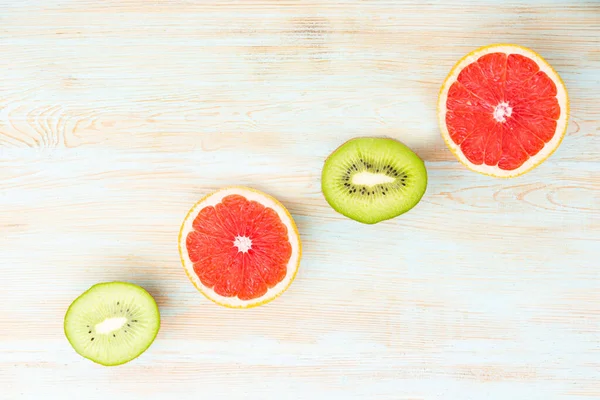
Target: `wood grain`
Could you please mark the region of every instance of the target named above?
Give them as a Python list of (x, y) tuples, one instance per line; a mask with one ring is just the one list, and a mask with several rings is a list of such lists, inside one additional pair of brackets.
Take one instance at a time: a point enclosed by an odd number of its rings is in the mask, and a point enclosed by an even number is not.
[[(0, 1), (0, 277), (0, 399), (76, 398), (97, 399), (243, 398), (346, 399), (600, 399), (600, 95), (600, 4), (596, 1), (408, 1), (232, 0), (222, 1), (72, 0)], [(566, 139), (552, 158), (525, 176), (509, 180), (495, 180), (465, 170), (445, 148), (436, 125), (436, 97), (442, 81), (456, 60), (478, 46), (496, 42), (511, 42), (534, 48), (554, 66), (566, 83), (573, 109)], [(277, 196), (295, 216), (305, 247), (300, 273), (288, 292), (270, 305), (246, 311), (224, 309), (206, 301), (189, 283), (177, 258), (177, 229), (188, 210), (203, 193), (230, 184), (251, 185)], [(375, 226), (358, 225), (331, 211), (320, 193), (320, 172), (324, 158), (342, 142), (356, 135), (387, 135), (404, 141), (426, 160), (430, 180), (426, 196), (413, 212)], [(132, 363), (116, 368), (100, 368), (75, 355), (63, 336), (62, 319), (71, 300), (95, 282), (119, 279), (142, 284), (157, 298), (164, 323), (150, 351)]]

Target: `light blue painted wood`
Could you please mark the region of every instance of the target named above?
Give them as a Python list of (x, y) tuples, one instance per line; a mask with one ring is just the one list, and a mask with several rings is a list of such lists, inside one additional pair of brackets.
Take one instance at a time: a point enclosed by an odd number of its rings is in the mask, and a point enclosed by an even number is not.
[[(600, 399), (600, 271), (600, 187), (598, 94), (600, 90), (600, 8), (595, 1), (468, 2), (438, 1), (233, 1), (34, 1), (0, 3), (0, 258), (0, 399), (80, 398), (93, 399), (249, 398), (324, 399)], [(547, 162), (523, 177), (502, 181), (466, 171), (451, 155), (440, 138), (435, 111), (438, 88), (455, 61), (475, 47), (494, 42), (512, 42), (533, 48), (555, 67), (565, 81), (571, 97), (572, 116), (565, 142)], [(243, 311), (224, 309), (206, 301), (188, 282), (177, 256), (177, 231), (188, 209), (206, 192), (230, 184), (250, 185), (275, 195), (292, 211), (305, 248), (300, 273), (288, 292), (268, 306)], [(356, 135), (388, 135), (406, 142), (425, 159), (431, 180), (423, 201), (406, 216), (373, 226), (360, 225), (335, 214), (320, 195), (320, 172), (324, 158), (342, 142)], [(64, 338), (61, 321), (70, 302), (93, 283), (117, 279), (133, 281), (146, 287), (157, 299), (164, 322), (156, 342), (140, 359), (119, 368), (102, 368), (77, 357)]]

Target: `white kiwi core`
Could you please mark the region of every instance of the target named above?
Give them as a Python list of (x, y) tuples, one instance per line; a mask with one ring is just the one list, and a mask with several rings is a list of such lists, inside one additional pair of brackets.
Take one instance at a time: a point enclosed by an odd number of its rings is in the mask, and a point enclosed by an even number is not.
[(97, 333), (104, 334), (109, 334), (120, 329), (127, 321), (127, 318), (123, 317), (116, 317), (112, 318), (107, 318), (103, 321), (95, 325), (95, 329)]
[(363, 185), (371, 187), (381, 184), (390, 183), (394, 182), (396, 179), (385, 174), (379, 173), (374, 173), (365, 171), (354, 174), (352, 177), (352, 183), (356, 185)]

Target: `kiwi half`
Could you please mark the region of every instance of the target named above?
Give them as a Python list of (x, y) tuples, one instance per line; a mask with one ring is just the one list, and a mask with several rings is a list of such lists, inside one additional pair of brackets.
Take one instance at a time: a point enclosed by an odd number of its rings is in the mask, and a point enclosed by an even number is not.
[(64, 322), (64, 329), (66, 337), (76, 352), (82, 356), (96, 363), (107, 366), (113, 366), (126, 363), (142, 354), (153, 342), (158, 332), (160, 325), (160, 316), (156, 302), (148, 292), (139, 286), (124, 282), (109, 282), (97, 284), (75, 299), (67, 311)]
[(420, 200), (424, 194), (427, 186), (427, 172), (423, 161), (407, 146), (394, 139), (362, 137), (349, 140), (333, 152), (326, 160), (322, 173), (322, 191), (325, 198), (332, 208), (349, 218), (365, 224), (372, 224), (396, 217), (412, 209)]

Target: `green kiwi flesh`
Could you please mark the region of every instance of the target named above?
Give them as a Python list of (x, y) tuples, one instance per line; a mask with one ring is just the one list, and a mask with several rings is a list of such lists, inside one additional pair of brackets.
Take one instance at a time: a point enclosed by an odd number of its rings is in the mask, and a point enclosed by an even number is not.
[(402, 143), (394, 139), (362, 137), (352, 139), (343, 144), (328, 157), (323, 168), (321, 184), (324, 197), (333, 209), (345, 216), (362, 223), (373, 224), (396, 217), (412, 209), (421, 199), (425, 192), (427, 184), (427, 173), (424, 162), (412, 150)]
[(64, 321), (64, 332), (71, 345), (78, 354), (96, 363), (107, 366), (113, 366), (127, 363), (145, 352), (155, 339), (160, 327), (160, 317), (157, 305), (152, 296), (144, 289), (134, 284), (123, 282), (109, 282), (96, 284), (73, 301), (66, 313)]

